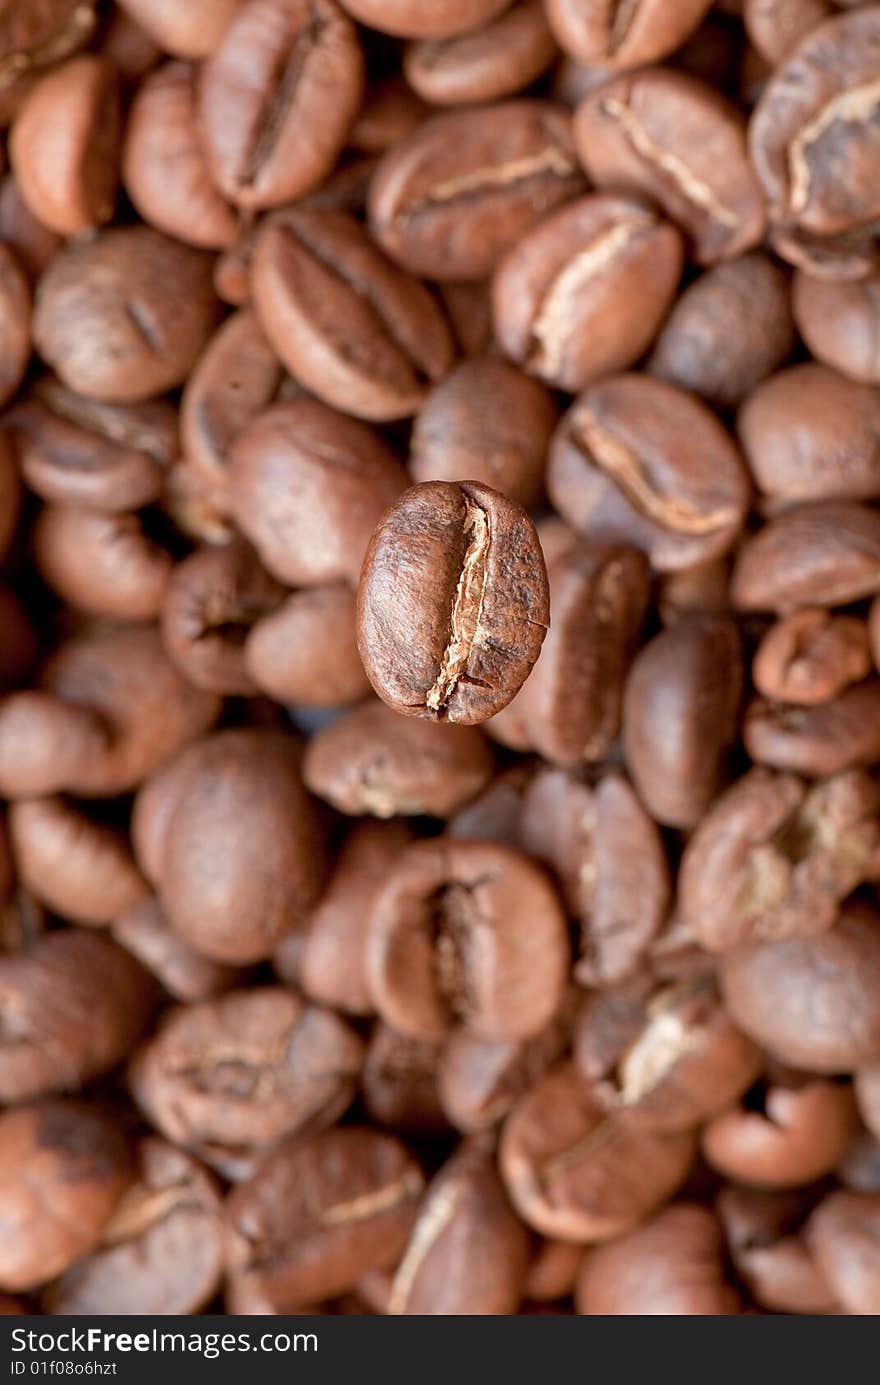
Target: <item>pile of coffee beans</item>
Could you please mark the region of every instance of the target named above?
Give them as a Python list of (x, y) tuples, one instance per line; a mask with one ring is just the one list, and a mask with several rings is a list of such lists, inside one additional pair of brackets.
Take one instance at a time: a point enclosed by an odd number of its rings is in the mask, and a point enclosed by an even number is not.
[(63, 1314), (880, 1314), (880, 4), (823, 0), (0, 0), (0, 919), (0, 1312)]

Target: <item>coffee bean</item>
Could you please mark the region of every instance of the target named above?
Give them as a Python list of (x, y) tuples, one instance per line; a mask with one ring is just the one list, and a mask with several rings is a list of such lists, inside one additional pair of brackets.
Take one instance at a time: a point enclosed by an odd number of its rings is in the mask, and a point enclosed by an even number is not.
[(155, 620), (163, 606), (174, 562), (167, 550), (147, 536), (137, 514), (112, 514), (63, 506), (49, 506), (41, 512), (32, 532), (36, 567), (46, 584), (69, 602), (71, 606), (88, 614), (126, 621)]
[(845, 1312), (855, 1315), (874, 1315), (880, 1304), (880, 1260), (876, 1247), (877, 1228), (880, 1221), (880, 1197), (839, 1191), (828, 1195), (811, 1216), (805, 1231), (806, 1241), (815, 1256), (820, 1271)]
[(622, 0), (610, 4), (603, 0), (589, 0), (586, 4), (571, 0), (547, 0), (548, 19), (559, 42), (566, 51), (589, 68), (609, 69), (634, 67), (657, 61), (676, 50), (699, 23), (709, 8), (709, 0), (685, 0), (672, 8), (659, 0), (635, 0), (635, 4)]
[(856, 381), (875, 385), (880, 384), (880, 351), (877, 344), (880, 337), (880, 273), (874, 273), (855, 283), (824, 282), (798, 271), (793, 284), (793, 310), (800, 333), (815, 358)]
[(392, 35), (408, 37), (449, 37), (472, 29), (493, 18), (506, 8), (510, 0), (434, 0), (429, 9), (415, 0), (340, 0), (344, 8), (357, 20)]
[(730, 1186), (723, 1188), (718, 1198), (718, 1211), (724, 1225), (730, 1255), (737, 1272), (758, 1305), (772, 1312), (826, 1314), (839, 1312), (839, 1306), (825, 1277), (805, 1243), (802, 1233), (804, 1220), (810, 1210), (803, 1198), (795, 1194), (752, 1190)]
[(740, 1105), (715, 1117), (703, 1131), (702, 1146), (705, 1157), (722, 1175), (743, 1183), (782, 1188), (803, 1186), (829, 1175), (839, 1161), (856, 1126), (854, 1106), (850, 1090), (828, 1081), (814, 1080), (801, 1087), (769, 1086), (760, 1112)]
[(5, 245), (0, 245), (0, 341), (3, 349), (0, 370), (0, 403), (5, 404), (14, 396), (21, 383), (30, 360), (32, 348), (31, 337), (31, 293), (23, 267), (13, 249)]
[(203, 1000), (235, 984), (241, 974), (233, 968), (214, 962), (192, 949), (171, 928), (164, 910), (155, 896), (145, 896), (129, 907), (113, 921), (112, 936), (149, 971), (155, 976), (169, 995), (180, 1002)]
[(358, 595), (358, 646), (370, 681), (383, 700), (402, 714), (470, 725), (485, 720), (507, 704), (523, 684), (537, 657), (550, 620), (546, 570), (534, 526), (524, 511), (496, 491), (478, 483), (427, 482), (409, 489), (389, 510), (373, 535), (364, 563)]
[(200, 58), (209, 56), (219, 43), (238, 5), (240, 0), (118, 0), (127, 13), (147, 30), (157, 44), (166, 51), (181, 57)]
[(783, 613), (804, 607), (846, 605), (880, 590), (880, 515), (863, 505), (843, 502), (802, 504), (769, 521), (742, 545), (734, 569), (730, 593), (735, 607), (740, 610), (770, 610)]
[(872, 764), (880, 752), (880, 729), (877, 718), (880, 707), (880, 683), (872, 681), (850, 687), (836, 698), (819, 706), (801, 707), (755, 699), (745, 711), (742, 733), (744, 746), (755, 762), (813, 777), (832, 775), (854, 766)]
[(404, 52), (403, 69), (409, 85), (427, 101), (437, 105), (462, 105), (495, 100), (515, 94), (535, 81), (551, 64), (556, 54), (556, 49), (541, 0), (519, 0), (479, 28), (473, 28), (460, 36), (420, 40), (410, 44)]
[(439, 1098), (437, 1082), (437, 1067), (441, 1049), (439, 1044), (402, 1035), (388, 1026), (380, 1023), (375, 1026), (365, 1053), (361, 1079), (365, 1108), (370, 1118), (378, 1124), (417, 1134), (444, 1130), (447, 1123)]

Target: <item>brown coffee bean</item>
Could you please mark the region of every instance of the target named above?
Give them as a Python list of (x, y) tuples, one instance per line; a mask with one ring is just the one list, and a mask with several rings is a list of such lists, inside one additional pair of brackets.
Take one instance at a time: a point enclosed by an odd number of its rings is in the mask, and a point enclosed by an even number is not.
[[(90, 797), (113, 797), (133, 790), (164, 761), (209, 729), (219, 712), (218, 699), (186, 682), (166, 657), (158, 633), (149, 628), (110, 628), (74, 638), (60, 647), (43, 672), (43, 681), (54, 702), (59, 734), (66, 716), (81, 743), (70, 745), (67, 772), (59, 772), (57, 785), (41, 792), (64, 790)], [(100, 726), (104, 742), (99, 751), (95, 745), (94, 726)]]
[(764, 493), (785, 503), (820, 499), (843, 500), (873, 499), (880, 495), (880, 395), (873, 387), (852, 381), (823, 365), (812, 363), (791, 367), (763, 382), (745, 402), (738, 416), (738, 433), (757, 484)]
[(519, 845), (554, 870), (562, 886), (568, 910), (580, 925), (580, 955), (573, 970), (575, 979), (584, 986), (614, 986), (634, 971), (667, 917), (670, 899), (669, 872), (659, 831), (644, 810), (626, 779), (615, 773), (605, 774), (594, 788), (558, 771), (540, 770), (522, 795), (518, 831)]
[(564, 915), (554, 891), (536, 865), (521, 854), (497, 845), (439, 838), (416, 843), (401, 854), (371, 906), (367, 935), (367, 979), (375, 1006), (382, 1018), (401, 1033), (431, 1039), (442, 1038), (459, 1024), (478, 1037), (490, 1040), (526, 1039), (540, 1032), (561, 1007), (568, 957), (568, 942)]
[(880, 1228), (880, 1195), (862, 1195), (838, 1190), (829, 1194), (811, 1216), (805, 1230), (806, 1241), (816, 1259), (820, 1271), (846, 1314), (875, 1316), (880, 1310), (880, 1256), (877, 1245)]
[(257, 987), (165, 1011), (159, 1028), (133, 1060), (129, 1080), (137, 1105), (167, 1139), (197, 1152), (210, 1163), (265, 1150), (292, 1134), (308, 1133), (333, 1123), (351, 1103), (363, 1061), (363, 1045), (349, 1026), (331, 1012), (308, 1005), (294, 994), (279, 987)]
[(250, 546), (239, 539), (222, 547), (205, 545), (176, 566), (167, 581), (161, 612), (161, 628), (165, 647), (174, 662), (193, 685), (223, 695), (249, 695), (258, 692), (258, 685), (246, 669), (245, 646), (250, 633), (264, 616), (278, 607), (284, 596), (284, 588), (266, 573)]
[(482, 26), (456, 37), (440, 39), (423, 39), (407, 46), (403, 58), (403, 69), (410, 86), (426, 100), (438, 105), (464, 105), (496, 100), (515, 94), (532, 83), (549, 67), (557, 52), (541, 0), (520, 0)]
[(758, 691), (771, 700), (808, 705), (829, 701), (851, 684), (862, 680), (871, 669), (868, 627), (859, 617), (833, 614), (818, 608), (808, 608), (777, 620), (760, 642), (752, 666), (753, 680)]
[(793, 310), (798, 329), (813, 356), (857, 382), (876, 385), (880, 383), (880, 271), (854, 283), (824, 282), (799, 271), (795, 276), (793, 288)]
[(563, 109), (543, 101), (500, 102), (488, 110), (463, 110), (436, 115), (386, 153), (371, 183), (369, 199), (370, 227), (383, 249), (409, 272), (441, 281), (478, 280), (488, 277), (503, 253), (540, 217), (582, 191), (583, 184), (571, 138), (570, 118)]
[(104, 28), (101, 49), (102, 55), (114, 65), (126, 82), (137, 83), (147, 75), (161, 59), (162, 53), (161, 47), (140, 23), (120, 7), (112, 11)]
[(639, 1224), (675, 1192), (687, 1175), (694, 1153), (694, 1136), (688, 1132), (662, 1134), (641, 1128), (627, 1117), (608, 1113), (590, 1086), (569, 1063), (544, 1076), (520, 1101), (505, 1122), (500, 1151), (500, 1168), (510, 1196), (522, 1219), (544, 1235), (585, 1242), (608, 1240)]
[(372, 1121), (402, 1131), (417, 1133), (443, 1131), (448, 1124), (440, 1103), (437, 1085), (437, 1065), (441, 1050), (439, 1044), (402, 1035), (380, 1022), (375, 1027), (365, 1052), (361, 1086), (365, 1110)]
[(207, 478), (201, 470), (185, 459), (180, 459), (170, 468), (160, 502), (162, 510), (179, 532), (195, 543), (221, 545), (231, 542), (236, 536), (236, 531), (229, 514), (229, 502), (224, 483)]
[(106, 728), (96, 713), (84, 708), (73, 706), (50, 694), (35, 690), (22, 690), (9, 695), (0, 702), (0, 793), (7, 798), (29, 798), (63, 791), (80, 773), (86, 773), (96, 759), (107, 757), (109, 750), (109, 740)]
[(730, 1255), (737, 1273), (756, 1302), (770, 1312), (817, 1314), (837, 1314), (840, 1309), (829, 1284), (800, 1233), (807, 1209), (798, 1195), (766, 1192), (728, 1186), (718, 1194), (718, 1211), (724, 1226)]
[(842, 1156), (856, 1124), (851, 1090), (827, 1081), (814, 1080), (801, 1087), (769, 1086), (764, 1096), (762, 1112), (739, 1105), (716, 1116), (704, 1130), (701, 1142), (705, 1158), (720, 1174), (738, 1182), (776, 1188), (801, 1187), (829, 1175)]
[(756, 251), (711, 268), (686, 289), (672, 310), (657, 340), (647, 368), (651, 374), (702, 396), (717, 407), (736, 405), (789, 357), (795, 341), (787, 275), (766, 254)]
[(690, 236), (696, 261), (704, 265), (735, 257), (760, 242), (765, 228), (764, 199), (748, 157), (745, 122), (735, 107), (705, 83), (681, 73), (659, 68), (617, 77), (586, 97), (575, 115), (574, 134), (578, 152), (589, 177), (600, 188), (628, 189), (653, 199)]
[(130, 1314), (154, 1313), (163, 1315), (199, 1313), (219, 1289), (223, 1265), (221, 1200), (213, 1180), (191, 1157), (156, 1137), (146, 1137), (137, 1148), (137, 1178), (119, 1200), (97, 1247), (74, 1264), (45, 1292), (45, 1309), (53, 1315)]
[(557, 40), (570, 55), (589, 68), (610, 69), (642, 66), (672, 54), (697, 27), (710, 6), (710, 0), (682, 0), (673, 7), (660, 0), (587, 0), (586, 4), (573, 0), (547, 0), (547, 15)]
[(46, 502), (114, 513), (135, 510), (159, 497), (164, 477), (178, 451), (176, 411), (165, 400), (127, 405), (102, 404), (76, 395), (50, 377), (44, 377), (9, 416), (24, 480)]
[(259, 619), (250, 632), (243, 647), (244, 665), (252, 681), (277, 702), (333, 707), (356, 702), (369, 693), (370, 687), (357, 651), (356, 632), (356, 597), (352, 589), (344, 584), (297, 592), (286, 599), (275, 612)]
[(533, 523), (519, 507), (499, 493), (478, 483), (425, 482), (406, 491), (386, 514), (373, 535), (364, 562), (358, 594), (358, 646), (369, 680), (382, 699), (404, 716), (429, 718), (467, 725), (482, 722), (508, 704), (524, 682), (536, 660), (549, 624), (549, 598), (545, 565)]
[(706, 811), (722, 780), (727, 754), (735, 735), (742, 683), (740, 639), (733, 621), (692, 617), (658, 634), (636, 657), (625, 690), (623, 708), (623, 741), (627, 763), (639, 795), (654, 819), (667, 826), (694, 827)]
[(672, 1205), (641, 1226), (609, 1244), (590, 1249), (584, 1257), (577, 1280), (576, 1299), (579, 1314), (598, 1316), (618, 1315), (715, 1316), (736, 1314), (739, 1310), (737, 1292), (726, 1282), (722, 1227), (712, 1211), (696, 1204), (683, 1202)]
[(96, 23), (94, 0), (32, 0), (23, 11), (20, 6), (8, 6), (0, 22), (0, 124), (9, 124), (42, 71), (61, 61), (84, 46), (92, 36)]
[(416, 482), (435, 481), (458, 482), (472, 480), (491, 486), (526, 509), (537, 504), (542, 494), (546, 453), (558, 415), (553, 399), (543, 385), (496, 356), (478, 356), (457, 366), (430, 391), (414, 422), (409, 467)]
[(73, 57), (41, 78), (23, 101), (10, 136), (10, 159), (22, 196), (35, 216), (51, 230), (68, 238), (109, 221), (114, 213), (120, 165), (121, 117), (117, 74), (110, 63), (95, 54)]
[(144, 621), (156, 618), (162, 608), (173, 567), (171, 555), (147, 535), (138, 516), (131, 514), (111, 514), (63, 506), (49, 506), (42, 511), (33, 527), (32, 538), (36, 567), (46, 584), (76, 610), (124, 621)]
[(880, 922), (865, 906), (849, 905), (833, 928), (819, 935), (742, 946), (726, 954), (721, 963), (720, 976), (725, 1003), (734, 1021), (777, 1059), (821, 1074), (849, 1071), (879, 1059), (880, 1046)]
[[(282, 944), (273, 961), (282, 979), (299, 985), (315, 1001), (357, 1015), (368, 1015), (374, 1012), (366, 976), (366, 945), (368, 918), (376, 895), (396, 861), (413, 837), (406, 823), (396, 820), (387, 822), (365, 821), (354, 825), (339, 852), (329, 885), (308, 919), (303, 937), (294, 936)], [(295, 965), (291, 953), (295, 944), (299, 952)]]
[(9, 805), (9, 826), (20, 880), (41, 901), (65, 918), (97, 926), (109, 924), (121, 913), (139, 901), (147, 892), (147, 885), (136, 866), (124, 834), (94, 821), (78, 808), (60, 798), (34, 798)]
[(552, 623), (536, 666), (508, 710), (523, 724), (527, 745), (552, 763), (574, 768), (586, 761), (601, 760), (619, 735), (623, 686), (645, 615), (649, 595), (648, 566), (642, 554), (624, 546), (571, 540), (558, 554), (548, 554)]
[(743, 9), (743, 18), (749, 40), (760, 55), (772, 68), (782, 63), (805, 37), (833, 12), (828, 0), (746, 0)]
[(524, 1294), (526, 1300), (550, 1303), (573, 1295), (578, 1271), (583, 1255), (582, 1247), (561, 1240), (541, 1239), (533, 1256), (525, 1279)]
[(748, 753), (755, 762), (813, 777), (832, 775), (859, 765), (872, 765), (880, 756), (880, 683), (873, 681), (850, 687), (836, 698), (818, 706), (804, 707), (755, 699), (745, 711), (741, 738)]
[(704, 562), (727, 551), (744, 523), (749, 493), (747, 473), (737, 448), (715, 415), (698, 398), (662, 381), (640, 374), (612, 377), (591, 387), (575, 402), (558, 427), (549, 455), (547, 485), (552, 502), (573, 528), (591, 538), (629, 543), (643, 549), (656, 571), (666, 572)]
[(520, 817), (524, 795), (531, 781), (533, 769), (529, 764), (519, 764), (495, 776), (487, 788), (470, 803), (457, 811), (449, 821), (447, 830), (452, 837), (498, 842), (503, 845), (518, 846), (520, 839)]
[(190, 58), (208, 57), (218, 45), (241, 0), (118, 0), (120, 4), (138, 24), (142, 24), (162, 50), (178, 56)]
[(698, 826), (684, 852), (679, 880), (679, 906), (701, 945), (712, 951), (722, 951), (742, 943), (778, 940), (821, 932), (835, 924), (839, 904), (865, 879), (874, 877), (880, 844), (880, 794), (867, 773), (854, 769), (810, 786), (792, 775), (755, 767), (721, 795)]
[(355, 28), (332, 0), (246, 0), (237, 7), (220, 41), (202, 69), (199, 98), (200, 127), (211, 173), (220, 191), (231, 202), (248, 211), (279, 205), (315, 188), (332, 169), (361, 100), (363, 89), (363, 56)]
[(0, 1036), (0, 1102), (14, 1105), (56, 1091), (70, 1090), (115, 1067), (131, 1050), (149, 1018), (155, 987), (140, 965), (114, 942), (95, 933), (69, 928), (43, 936), (22, 952), (0, 956), (0, 1013), (3, 1021)]
[(528, 1237), (525, 1228), (512, 1211), (488, 1150), (477, 1141), (461, 1146), (429, 1186), (410, 1237), (391, 1284), (387, 1310), (390, 1315), (510, 1315), (519, 1309), (528, 1256)]
[(279, 731), (227, 730), (206, 739), (172, 762), (144, 787), (136, 800), (133, 827), (135, 847), (142, 868), (156, 886), (173, 928), (193, 947), (215, 961), (247, 964), (270, 956), (285, 935), (299, 926), (320, 891), (322, 864), (318, 822), (299, 775), (299, 756), (295, 741)]
[(268, 224), (257, 240), (252, 272), (253, 299), (261, 324), (274, 348), (294, 377), (317, 397), (358, 417), (379, 421), (411, 416), (418, 410), (429, 384), (442, 378), (453, 362), (453, 345), (449, 328), (429, 291), (385, 259), (353, 217), (341, 212), (293, 210)]
[(311, 791), (331, 804), (337, 811), (354, 816), (371, 815), (386, 819), (397, 815), (445, 817), (457, 810), (484, 788), (492, 774), (492, 754), (486, 741), (475, 728), (401, 718), (378, 701), (366, 701), (311, 737), (304, 761), (304, 778)]
[(438, 1060), (437, 1081), (439, 1094), (445, 1114), (450, 1123), (466, 1134), (488, 1130), (497, 1125), (523, 1095), (564, 1057), (568, 1042), (568, 1026), (564, 1016), (559, 1016), (538, 1034), (527, 1040), (490, 1041), (476, 1037), (465, 1030), (458, 1030), (448, 1039)]
[(768, 610), (784, 613), (804, 607), (845, 605), (880, 591), (880, 514), (857, 503), (820, 502), (798, 506), (769, 521), (743, 544), (736, 561), (730, 592), (735, 607), (741, 611)]
[(187, 243), (207, 249), (219, 250), (233, 246), (238, 230), (237, 216), (214, 186), (199, 134), (195, 70), (187, 63), (167, 63), (140, 84), (130, 111), (126, 130), (122, 169), (126, 191), (139, 214), (156, 229)]
[(39, 352), (69, 388), (89, 398), (114, 403), (134, 402), (150, 398), (180, 384), (194, 364), (214, 324), (215, 310), (209, 258), (142, 225), (106, 230), (93, 239), (71, 243), (56, 258), (39, 283), (34, 318), (34, 341)]
[(231, 1283), (240, 1294), (257, 1295), (274, 1312), (284, 1312), (300, 1303), (332, 1297), (351, 1287), (371, 1269), (389, 1267), (398, 1261), (414, 1224), (424, 1183), (420, 1170), (401, 1143), (389, 1135), (364, 1128), (333, 1129), (308, 1140), (289, 1143), (270, 1156), (251, 1179), (236, 1189), (226, 1203), (226, 1264)]
[(880, 13), (874, 5), (837, 17), (811, 31), (772, 76), (755, 110), (750, 127), (750, 149), (754, 168), (763, 186), (772, 223), (822, 238), (861, 229), (880, 215), (880, 193), (875, 175), (874, 119), (880, 75)]
[(149, 971), (157, 978), (166, 992), (176, 1000), (183, 1002), (204, 1000), (234, 985), (241, 975), (237, 970), (212, 961), (193, 950), (171, 929), (164, 911), (156, 897), (148, 896), (141, 899), (115, 918), (112, 928), (112, 936)]
[(865, 1123), (875, 1136), (880, 1129), (880, 1064), (874, 1064), (863, 1069), (855, 1076), (855, 1092), (860, 1113)]
[(344, 8), (357, 20), (383, 32), (397, 36), (417, 38), (445, 38), (473, 29), (497, 16), (509, 4), (511, 0), (432, 0), (430, 7), (408, 0), (340, 0)]
[[(843, 1186), (851, 1191), (866, 1192), (880, 1192), (880, 1143), (875, 1136), (867, 1132), (859, 1132), (851, 1139), (836, 1169), (836, 1174)], [(861, 1113), (865, 1116), (865, 1104), (860, 1084), (862, 1074), (856, 1074), (856, 1091)], [(872, 1073), (875, 1069), (869, 1068), (862, 1073)]]
[(96, 1245), (130, 1179), (129, 1157), (118, 1127), (94, 1109), (74, 1101), (53, 1100), (4, 1112), (0, 1117), (0, 1221), (4, 1228), (0, 1257), (0, 1285), (4, 1290), (30, 1291), (58, 1275)]
[(31, 352), (31, 292), (22, 266), (14, 250), (0, 241), (0, 407), (9, 402), (18, 390), (30, 360)]
[(387, 445), (364, 424), (339, 414), (317, 401), (303, 400), (273, 406), (258, 415), (234, 442), (230, 456), (229, 483), (232, 510), (237, 524), (254, 545), (267, 569), (282, 581), (295, 585), (314, 586), (344, 580), (356, 583), (369, 537), (382, 515), (406, 484), (403, 469)]
[(681, 235), (644, 203), (627, 197), (596, 193), (556, 211), (515, 243), (498, 267), (492, 284), (495, 332), (504, 350), (528, 371), (569, 392), (579, 391), (597, 377), (632, 366), (650, 345), (670, 305), (681, 274), (683, 251)]

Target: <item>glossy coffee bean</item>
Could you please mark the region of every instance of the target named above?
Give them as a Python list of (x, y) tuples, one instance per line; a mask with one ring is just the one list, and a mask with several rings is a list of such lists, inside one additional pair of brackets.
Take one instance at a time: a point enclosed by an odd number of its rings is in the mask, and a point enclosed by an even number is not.
[(869, 627), (858, 617), (832, 614), (819, 608), (807, 608), (777, 620), (760, 642), (752, 665), (752, 677), (758, 692), (771, 700), (808, 705), (829, 701), (852, 684), (861, 681), (870, 671)]
[(402, 714), (468, 725), (484, 721), (511, 701), (534, 665), (549, 623), (548, 587), (543, 556), (532, 521), (519, 507), (491, 488), (475, 483), (427, 482), (409, 489), (389, 510), (371, 539), (361, 576), (358, 599), (358, 645), (368, 677), (381, 698)]
[(60, 62), (86, 45), (94, 33), (97, 21), (94, 0), (38, 0), (23, 10), (17, 5), (4, 14), (0, 31), (0, 56), (6, 68), (4, 88), (0, 97), (0, 123), (7, 125), (17, 112), (36, 78), (54, 63)]
[(657, 61), (676, 50), (699, 23), (709, 8), (708, 0), (687, 0), (673, 7), (663, 4), (661, 0), (636, 0), (635, 4), (617, 4), (604, 0), (589, 0), (586, 4), (571, 0), (547, 0), (548, 19), (561, 46), (579, 62), (590, 68), (608, 69), (634, 67)]
[(138, 516), (131, 514), (110, 514), (71, 507), (49, 506), (42, 511), (33, 529), (32, 538), (37, 569), (46, 584), (74, 608), (96, 616), (104, 616), (123, 621), (148, 621), (156, 618), (163, 606), (174, 562), (166, 549), (148, 537)]
[(880, 1197), (840, 1191), (829, 1194), (811, 1216), (805, 1231), (806, 1240), (815, 1257), (820, 1270), (838, 1301), (846, 1312), (853, 1315), (875, 1315), (880, 1305), (880, 1259), (877, 1252), (877, 1229), (880, 1218)]
[(826, 1314), (839, 1312), (839, 1306), (828, 1281), (803, 1238), (803, 1222), (810, 1208), (798, 1194), (762, 1191), (728, 1186), (721, 1190), (717, 1200), (717, 1210), (724, 1226), (730, 1256), (737, 1273), (758, 1305), (769, 1312)]
[(880, 331), (880, 275), (876, 272), (854, 283), (825, 282), (798, 271), (793, 284), (793, 308), (798, 330), (815, 358), (856, 381), (875, 385), (880, 384), (880, 351), (877, 344)]
[(260, 618), (248, 634), (243, 650), (244, 666), (251, 680), (277, 702), (303, 704), (316, 707), (345, 705), (358, 701), (370, 692), (370, 686), (357, 652), (355, 591), (344, 583), (298, 591), (287, 597), (275, 611)]
[(164, 910), (155, 896), (145, 896), (129, 907), (114, 920), (111, 931), (114, 938), (151, 973), (157, 978), (163, 988), (173, 999), (183, 1002), (203, 1000), (232, 986), (241, 976), (237, 970), (212, 961), (194, 950), (171, 928)]
[(448, 1121), (464, 1133), (482, 1132), (496, 1127), (519, 1099), (563, 1058), (568, 1044), (569, 1028), (564, 1010), (539, 1033), (527, 1040), (486, 1041), (460, 1029), (447, 1040), (438, 1059), (437, 1082), (440, 1101)]
[(518, 0), (484, 25), (452, 38), (425, 39), (409, 44), (403, 57), (403, 70), (409, 84), (424, 100), (436, 105), (464, 105), (495, 100), (515, 94), (535, 81), (552, 63), (557, 51), (541, 0)]
[(817, 1079), (801, 1087), (770, 1086), (766, 1091), (761, 1112), (740, 1105), (716, 1116), (703, 1131), (702, 1148), (707, 1161), (724, 1176), (741, 1183), (780, 1188), (805, 1186), (828, 1175), (839, 1161), (856, 1126), (854, 1105), (850, 1089)]
[(221, 39), (238, 5), (241, 0), (120, 0), (121, 5), (131, 18), (146, 29), (160, 48), (177, 56), (202, 59), (212, 53)]
[(817, 706), (803, 707), (755, 699), (745, 711), (742, 730), (743, 743), (754, 762), (812, 777), (833, 775), (856, 766), (873, 764), (880, 753), (880, 729), (876, 720), (880, 703), (880, 684), (875, 680), (852, 686), (832, 700)]
[(743, 7), (743, 18), (749, 40), (762, 58), (773, 68), (782, 63), (808, 34), (832, 14), (832, 7), (828, 0), (745, 0)]
[(880, 518), (875, 511), (855, 502), (804, 503), (769, 521), (742, 545), (735, 564), (730, 591), (734, 606), (740, 610), (771, 610), (782, 613), (817, 604), (828, 607), (846, 605), (880, 590)]
[(437, 1065), (441, 1050), (439, 1044), (402, 1035), (379, 1022), (374, 1028), (365, 1053), (361, 1082), (365, 1109), (371, 1120), (390, 1129), (415, 1134), (443, 1131), (447, 1123), (439, 1098), (437, 1079)]
[(436, 0), (428, 7), (413, 0), (341, 0), (345, 9), (358, 21), (394, 36), (446, 38), (470, 30), (491, 19), (505, 9), (509, 0)]

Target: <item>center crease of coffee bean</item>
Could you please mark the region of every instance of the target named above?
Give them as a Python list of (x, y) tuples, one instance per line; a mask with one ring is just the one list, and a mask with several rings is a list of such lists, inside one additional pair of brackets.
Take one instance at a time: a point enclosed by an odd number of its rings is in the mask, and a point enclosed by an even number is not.
[(457, 200), (463, 200), (492, 188), (504, 189), (549, 174), (563, 179), (577, 174), (577, 161), (554, 144), (538, 153), (495, 167), (482, 167), (437, 184), (430, 192), (402, 207), (395, 217), (396, 222), (409, 220), (434, 207)]
[(880, 104), (880, 78), (842, 92), (827, 103), (803, 128), (792, 141), (788, 152), (790, 184), (789, 206), (794, 214), (804, 210), (809, 200), (810, 184), (809, 151), (834, 123), (849, 124), (866, 123)]
[(453, 602), (450, 620), (451, 634), (436, 678), (425, 699), (427, 708), (439, 716), (448, 705), (461, 678), (465, 674), (472, 650), (477, 641), (488, 576), (488, 553), (491, 537), (488, 513), (468, 499), (466, 503), (465, 531), (469, 539)]
[(250, 187), (256, 182), (263, 166), (272, 155), (280, 131), (283, 127), (290, 107), (294, 104), (298, 87), (309, 57), (318, 44), (324, 24), (309, 6), (309, 19), (296, 35), (293, 44), (280, 53), (270, 79), (266, 85), (266, 98), (256, 117), (250, 149), (246, 155), (244, 165), (236, 180), (240, 187)]
[(417, 1221), (408, 1246), (394, 1279), (389, 1299), (388, 1312), (392, 1315), (401, 1315), (404, 1311), (415, 1279), (421, 1266), (434, 1244), (453, 1217), (460, 1197), (461, 1185), (453, 1181), (429, 1201), (427, 1210)]

